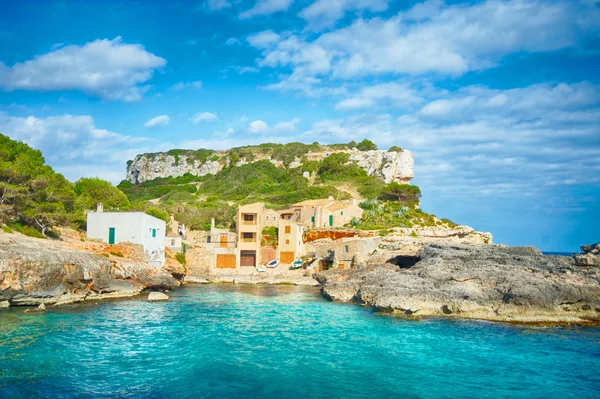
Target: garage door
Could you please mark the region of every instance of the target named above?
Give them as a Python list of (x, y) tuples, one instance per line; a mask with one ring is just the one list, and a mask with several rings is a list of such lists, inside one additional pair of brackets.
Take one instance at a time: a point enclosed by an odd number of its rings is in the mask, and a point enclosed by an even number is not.
[(280, 252), (280, 262), (284, 264), (289, 264), (293, 263), (294, 259), (294, 252)]
[(256, 251), (241, 251), (240, 258), (240, 266), (248, 266), (255, 267), (256, 265)]
[(236, 257), (235, 255), (227, 254), (217, 254), (216, 257), (216, 267), (219, 268), (236, 268)]

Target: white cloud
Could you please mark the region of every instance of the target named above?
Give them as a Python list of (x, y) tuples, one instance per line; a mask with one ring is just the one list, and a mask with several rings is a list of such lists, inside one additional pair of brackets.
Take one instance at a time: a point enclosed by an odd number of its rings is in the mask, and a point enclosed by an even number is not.
[[(430, 1), (422, 3), (388, 18), (357, 19), (351, 25), (319, 35), (307, 34), (300, 36), (294, 35), (284, 38), (271, 35), (271, 41), (254, 47), (264, 49), (258, 61), (260, 67), (289, 68), (294, 81), (298, 82), (308, 78), (317, 79), (323, 84), (329, 81), (352, 80), (366, 76), (396, 74), (408, 74), (415, 75), (431, 73), (454, 76), (495, 66), (505, 55), (517, 52), (542, 52), (553, 51), (577, 46), (580, 38), (597, 33), (600, 26), (600, 9), (591, 2), (556, 2), (512, 0), (508, 1), (488, 0), (480, 3), (447, 5), (440, 1)], [(323, 10), (342, 6), (323, 3), (314, 3), (305, 10), (320, 6)], [(350, 102), (356, 104), (369, 102), (363, 99)], [(349, 4), (344, 0), (342, 9)], [(282, 81), (290, 79), (285, 76)]]
[(372, 12), (378, 12), (386, 10), (388, 6), (388, 0), (317, 0), (301, 11), (298, 15), (309, 22), (309, 28), (315, 30), (319, 30), (330, 26), (343, 17), (346, 12), (353, 11), (368, 10)]
[(150, 128), (158, 126), (162, 126), (167, 125), (170, 119), (168, 115), (160, 115), (153, 118), (152, 118), (145, 123), (144, 126)]
[(341, 110), (368, 108), (374, 106), (379, 101), (385, 102), (385, 105), (397, 107), (402, 107), (411, 106), (422, 101), (421, 97), (414, 89), (409, 86), (393, 82), (363, 87), (359, 93), (336, 104), (335, 108)]
[(125, 163), (128, 159), (132, 159), (136, 154), (158, 149), (162, 145), (148, 138), (127, 136), (96, 127), (93, 117), (86, 115), (64, 115), (39, 118), (33, 116), (19, 117), (11, 116), (0, 113), (0, 130), (12, 139), (22, 141), (35, 148), (41, 150), (48, 164), (71, 180), (75, 180), (83, 176), (93, 177), (98, 176), (116, 183), (125, 178)]
[(79, 90), (93, 96), (109, 100), (136, 101), (149, 89), (149, 85), (142, 85), (151, 79), (155, 70), (166, 65), (166, 60), (148, 52), (140, 44), (124, 44), (119, 36), (112, 40), (105, 39), (89, 42), (82, 46), (74, 45), (65, 46), (46, 54), (36, 56), (32, 59), (9, 67), (0, 62), (0, 88), (9, 91), (15, 90), (44, 91)]
[(284, 11), (288, 9), (291, 4), (292, 4), (293, 0), (257, 0), (253, 7), (250, 9), (242, 12), (238, 15), (241, 19), (245, 19), (252, 18), (256, 16), (272, 14), (279, 11)]
[(233, 37), (229, 37), (225, 43), (225, 44), (229, 46), (238, 45), (240, 44), (240, 42), (237, 38)]
[(190, 82), (179, 82), (170, 87), (172, 88), (171, 89), (176, 91), (189, 90), (196, 90), (201, 89), (203, 84), (202, 81), (192, 81)]
[(252, 34), (247, 37), (248, 42), (251, 46), (262, 49), (263, 48), (267, 48), (277, 43), (280, 39), (280, 35), (276, 33), (271, 30), (264, 31)]
[(224, 9), (229, 8), (231, 7), (231, 3), (227, 0), (208, 0), (203, 3), (203, 8), (213, 11), (221, 10)]
[(191, 121), (195, 124), (197, 124), (201, 122), (212, 122), (217, 120), (218, 118), (217, 114), (209, 112), (202, 112), (194, 115), (190, 120)]
[(297, 118), (295, 118), (290, 121), (284, 122), (280, 122), (275, 125), (273, 129), (278, 132), (294, 132), (297, 128), (297, 124), (301, 121)]
[(251, 133), (262, 133), (268, 130), (268, 126), (264, 121), (260, 120), (255, 120), (249, 124), (247, 130)]

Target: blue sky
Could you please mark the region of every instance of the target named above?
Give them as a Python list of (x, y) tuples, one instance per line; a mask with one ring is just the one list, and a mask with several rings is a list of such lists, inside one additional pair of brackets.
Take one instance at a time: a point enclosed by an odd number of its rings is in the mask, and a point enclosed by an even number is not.
[(576, 251), (580, 244), (600, 241), (600, 1), (496, 0), (478, 1), (326, 0), (91, 1), (0, 1), (0, 19), (0, 132), (43, 150), (49, 164), (72, 180), (85, 176), (100, 176), (117, 183), (125, 176), (125, 162), (137, 154), (179, 148), (224, 148), (263, 142), (307, 142), (334, 143), (369, 138), (385, 149), (394, 144), (412, 151), (415, 158), (415, 182), (423, 190), (422, 209), (493, 234), (496, 242), (518, 245), (535, 245), (545, 250)]

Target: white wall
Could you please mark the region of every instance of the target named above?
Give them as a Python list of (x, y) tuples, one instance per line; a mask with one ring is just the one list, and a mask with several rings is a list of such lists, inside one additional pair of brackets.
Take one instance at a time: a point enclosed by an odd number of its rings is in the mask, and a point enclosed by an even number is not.
[[(109, 228), (115, 227), (115, 243), (128, 242), (135, 244), (141, 244), (144, 248), (146, 260), (150, 265), (157, 266), (163, 266), (165, 261), (164, 248), (166, 228), (166, 223), (159, 219), (141, 212), (88, 212), (87, 217), (87, 238), (99, 239), (107, 243), (109, 238)], [(156, 229), (156, 237), (152, 237), (152, 229)]]

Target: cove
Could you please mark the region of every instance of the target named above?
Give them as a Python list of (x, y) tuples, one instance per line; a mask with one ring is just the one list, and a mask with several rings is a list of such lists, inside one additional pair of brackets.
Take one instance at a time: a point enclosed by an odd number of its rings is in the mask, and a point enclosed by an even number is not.
[(485, 322), (435, 319), (407, 320), (375, 312), (368, 308), (325, 301), (313, 287), (221, 285), (212, 285), (187, 287), (171, 292), (170, 302), (152, 303), (139, 299), (92, 303), (55, 308), (43, 314), (24, 313), (19, 307), (0, 312), (0, 398), (40, 397), (65, 398), (272, 398), (428, 398), (451, 397), (476, 398), (587, 398), (598, 397), (600, 390), (600, 327), (535, 328)]

